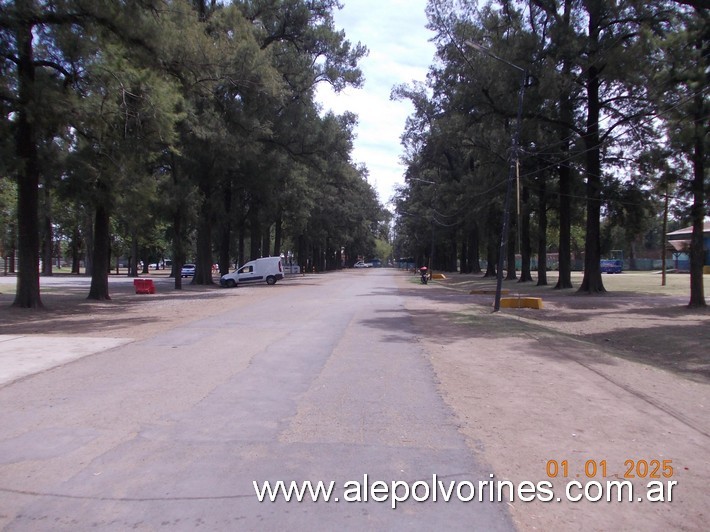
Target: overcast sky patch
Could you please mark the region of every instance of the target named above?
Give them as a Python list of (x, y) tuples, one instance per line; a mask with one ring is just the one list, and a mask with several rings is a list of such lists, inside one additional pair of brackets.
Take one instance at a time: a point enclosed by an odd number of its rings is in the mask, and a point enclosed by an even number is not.
[(350, 111), (358, 115), (358, 125), (355, 131), (353, 162), (365, 164), (369, 171), (369, 182), (375, 188), (382, 203), (387, 204), (394, 193), (395, 185), (403, 183), (404, 168), (399, 159), (403, 152), (400, 142), (406, 119), (414, 110), (410, 103), (389, 101), (391, 90), (396, 85), (425, 80), (429, 65), (433, 62), (435, 47), (429, 40), (433, 35), (426, 27), (425, 0), (343, 0), (344, 8), (334, 14), (336, 29), (344, 29), (348, 40), (354, 44), (360, 42), (369, 48), (370, 54), (359, 63), (366, 79), (363, 88), (346, 90), (336, 95), (325, 85), (319, 86), (317, 98), (326, 110), (330, 109), (337, 114)]

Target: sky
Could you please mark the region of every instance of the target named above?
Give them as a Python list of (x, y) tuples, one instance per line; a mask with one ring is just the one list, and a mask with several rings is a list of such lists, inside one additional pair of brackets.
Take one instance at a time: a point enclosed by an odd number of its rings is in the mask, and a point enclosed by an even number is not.
[(404, 151), (400, 143), (406, 119), (414, 111), (409, 101), (390, 101), (390, 94), (393, 86), (414, 81), (424, 81), (435, 54), (435, 46), (429, 40), (434, 34), (426, 29), (425, 0), (342, 0), (343, 8), (334, 12), (335, 28), (345, 30), (347, 40), (354, 44), (360, 42), (369, 49), (369, 55), (361, 60), (360, 64), (365, 80), (361, 89), (349, 88), (336, 95), (324, 84), (318, 88), (317, 99), (326, 110), (330, 109), (337, 114), (350, 111), (358, 115), (358, 125), (355, 130), (353, 161), (357, 164), (364, 164), (369, 170), (368, 180), (377, 192), (381, 203), (387, 205), (395, 191), (395, 185), (404, 183), (404, 167), (399, 160)]

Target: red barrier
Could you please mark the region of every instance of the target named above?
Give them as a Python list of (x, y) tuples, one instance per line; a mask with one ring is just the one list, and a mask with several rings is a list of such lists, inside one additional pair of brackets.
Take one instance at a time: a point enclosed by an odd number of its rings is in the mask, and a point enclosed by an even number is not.
[(134, 279), (133, 283), (135, 288), (136, 294), (155, 294), (155, 287), (152, 279)]

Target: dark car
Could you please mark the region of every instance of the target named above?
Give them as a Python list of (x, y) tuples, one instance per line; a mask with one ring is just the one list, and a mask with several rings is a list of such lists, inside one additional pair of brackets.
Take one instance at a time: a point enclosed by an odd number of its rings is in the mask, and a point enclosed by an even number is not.
[(607, 273), (611, 274), (622, 273), (623, 269), (623, 264), (621, 260), (615, 259), (604, 259), (600, 261), (600, 268), (602, 273)]
[(195, 264), (187, 263), (189, 264), (184, 264), (181, 270), (181, 277), (193, 277), (195, 274), (195, 268), (196, 268)]

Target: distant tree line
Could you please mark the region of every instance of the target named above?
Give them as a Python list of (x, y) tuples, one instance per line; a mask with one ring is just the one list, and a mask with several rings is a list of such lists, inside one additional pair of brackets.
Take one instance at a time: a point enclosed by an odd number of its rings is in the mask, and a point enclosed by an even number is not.
[[(387, 216), (367, 178), (367, 169), (351, 160), (356, 115), (324, 113), (314, 100), (317, 85), (327, 82), (337, 91), (364, 82), (357, 62), (368, 53), (362, 44), (353, 45), (334, 27), (333, 10), (340, 7), (337, 0), (123, 0), (64, 0), (56, 2), (18, 0), (0, 2), (0, 107), (0, 250), (18, 260), (16, 307), (41, 308), (39, 273), (51, 274), (57, 232), (68, 244), (75, 273), (82, 259), (91, 278), (89, 299), (110, 300), (108, 274), (118, 254), (128, 257), (130, 275), (138, 275), (138, 265), (170, 256), (175, 272), (186, 262), (196, 262), (195, 284), (211, 284), (214, 262), (224, 274), (233, 263), (292, 250), (297, 263), (320, 270), (338, 267), (346, 257), (374, 254), (377, 237), (386, 236)], [(182, 287), (179, 273), (174, 287)]]
[[(431, 260), (438, 269), (495, 276), (509, 168), (514, 165), (516, 183), (507, 238), (507, 279), (532, 282), (531, 256), (542, 257), (537, 266), (537, 284), (547, 285), (546, 253), (559, 252), (559, 271), (555, 288), (572, 288), (570, 256), (576, 244), (584, 258), (584, 275), (579, 291), (589, 293), (605, 292), (599, 262), (614, 227), (632, 260), (636, 247), (655, 226), (659, 248), (665, 245), (665, 236), (657, 229), (664, 214), (694, 228), (690, 264), (690, 307), (705, 306), (703, 283), (703, 223), (707, 208), (710, 107), (710, 5), (709, 1), (603, 0), (430, 0), (427, 9), (429, 28), (434, 31), (437, 54), (426, 81), (395, 87), (393, 97), (411, 101), (415, 110), (409, 118), (403, 140), (407, 167), (405, 181), (396, 196), (395, 250), (401, 256), (416, 256), (420, 261)], [(512, 150), (520, 92), (524, 94), (519, 149)], [(514, 265), (516, 250), (523, 260), (519, 278)], [(487, 272), (480, 271), (485, 258)]]

